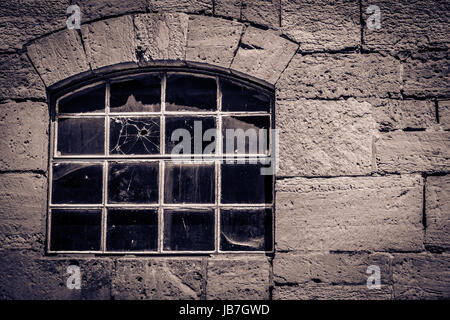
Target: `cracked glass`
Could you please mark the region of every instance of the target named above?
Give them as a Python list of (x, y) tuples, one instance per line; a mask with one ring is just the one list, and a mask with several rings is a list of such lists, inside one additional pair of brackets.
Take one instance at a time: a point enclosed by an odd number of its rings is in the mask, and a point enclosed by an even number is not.
[(158, 117), (135, 118), (129, 117), (112, 117), (110, 120), (110, 154), (127, 154), (131, 155), (136, 154), (158, 154), (160, 151), (160, 121)]

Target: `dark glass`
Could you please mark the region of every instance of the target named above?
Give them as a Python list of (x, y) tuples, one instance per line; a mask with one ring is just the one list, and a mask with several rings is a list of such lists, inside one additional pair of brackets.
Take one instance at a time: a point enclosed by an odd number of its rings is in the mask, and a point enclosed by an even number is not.
[(222, 101), (222, 111), (259, 111), (270, 112), (270, 108), (271, 100), (268, 95), (249, 87), (243, 86), (231, 81), (221, 79)]
[(226, 210), (222, 209), (220, 215), (220, 250), (225, 251), (272, 251), (272, 216), (271, 209), (256, 209)]
[(173, 111), (214, 111), (217, 107), (217, 89), (216, 80), (213, 78), (207, 78), (188, 75), (173, 74), (167, 76), (166, 93), (166, 110)]
[[(270, 135), (270, 116), (224, 116), (222, 119), (223, 147), (223, 153), (232, 154), (268, 154)], [(231, 137), (230, 143), (228, 142), (227, 136)], [(228, 134), (227, 129), (232, 130)]]
[(161, 89), (161, 78), (157, 75), (146, 75), (148, 76), (111, 83), (110, 90), (110, 112), (156, 112), (160, 111)]
[(98, 164), (74, 163), (53, 163), (52, 184), (52, 204), (102, 204), (102, 165)]
[(170, 162), (166, 162), (165, 167), (164, 187), (165, 189), (164, 199), (165, 203), (215, 203), (215, 175), (214, 164), (181, 164)]
[(171, 251), (211, 251), (215, 249), (214, 240), (214, 231), (215, 225), (214, 210), (190, 210), (186, 209), (184, 210), (165, 210), (164, 215), (164, 250)]
[(104, 118), (60, 118), (58, 121), (57, 144), (57, 155), (84, 155), (88, 154), (93, 155), (100, 155), (104, 154)]
[[(215, 154), (216, 133), (214, 130), (211, 135), (209, 131), (206, 137), (204, 134), (209, 129), (215, 129), (216, 124), (214, 117), (187, 117), (174, 116), (170, 117), (166, 117), (166, 135), (165, 140), (166, 150), (166, 154), (171, 154), (172, 152), (177, 155), (182, 154)], [(183, 129), (190, 133), (186, 138), (183, 136), (177, 136), (175, 132), (174, 141), (172, 141), (172, 135), (176, 129)]]
[(110, 154), (140, 154), (158, 154), (160, 150), (160, 121), (159, 117), (147, 117), (143, 118), (139, 117), (132, 118), (124, 117), (112, 117), (110, 120)]
[(108, 175), (108, 203), (158, 203), (158, 184), (159, 162), (153, 162), (127, 163), (121, 162), (112, 162), (109, 164)]
[(107, 226), (107, 238), (106, 242), (107, 250), (114, 251), (157, 251), (158, 231), (158, 213), (157, 209), (134, 210), (114, 209), (108, 209)]
[(66, 97), (59, 100), (58, 105), (58, 113), (79, 113), (104, 112), (105, 104), (105, 86), (101, 85), (84, 89), (74, 93)]
[(80, 209), (72, 209), (68, 210), (64, 209), (52, 209), (51, 216), (51, 226), (50, 249), (56, 251), (96, 251), (100, 250), (101, 228), (101, 209), (88, 209), (84, 210)]
[(262, 164), (221, 164), (221, 203), (272, 203), (272, 175), (262, 175), (261, 172)]

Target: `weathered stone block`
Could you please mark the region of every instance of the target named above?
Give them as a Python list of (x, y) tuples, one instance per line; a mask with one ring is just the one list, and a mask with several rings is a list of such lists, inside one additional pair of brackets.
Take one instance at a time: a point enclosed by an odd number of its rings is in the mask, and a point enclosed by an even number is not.
[(95, 22), (87, 25), (82, 25), (81, 30), (88, 60), (93, 70), (112, 65), (119, 64), (124, 64), (127, 66), (135, 66), (137, 61), (136, 54), (136, 42), (133, 23), (131, 16), (124, 16), (116, 18)]
[(236, 50), (244, 27), (241, 23), (210, 17), (195, 16), (190, 18), (186, 54), (186, 60), (210, 64), (229, 69)]
[(280, 4), (281, 0), (260, 0), (256, 1), (252, 0), (242, 0), (241, 19), (255, 23), (261, 25), (263, 25), (275, 28), (280, 28)]
[(276, 185), (277, 197), (276, 208), (277, 212), (276, 227), (276, 250), (281, 251), (291, 250), (302, 251), (418, 251), (423, 250), (423, 232), (422, 219), (423, 187), (422, 176), (405, 176), (344, 178), (324, 178), (316, 179), (294, 178), (278, 180)]
[(273, 84), (277, 81), (281, 73), (285, 69), (298, 47), (295, 43), (280, 37), (271, 31), (264, 31), (252, 27), (248, 27), (245, 32), (241, 40), (240, 46), (238, 50), (231, 66), (232, 70), (250, 75)]
[(391, 173), (426, 172), (430, 173), (444, 171), (448, 170), (450, 165), (450, 132), (446, 131), (423, 131), (413, 132), (396, 131), (380, 134), (380, 138), (375, 142), (376, 158), (377, 166), (379, 171)]
[(450, 129), (450, 100), (446, 100), (444, 101), (438, 101), (439, 122), (443, 129), (448, 130)]
[(49, 120), (48, 111), (48, 106), (44, 103), (27, 101), (23, 102), (6, 101), (0, 105), (0, 149), (2, 155), (0, 159), (0, 170), (47, 170), (48, 138), (48, 124)]
[(211, 14), (213, 10), (213, 0), (147, 0), (149, 5), (150, 11), (182, 12), (196, 13)]
[(147, 0), (134, 0), (130, 1), (118, 0), (71, 0), (72, 4), (75, 4), (79, 6), (81, 11), (81, 22), (84, 23), (95, 19), (104, 18), (110, 16), (116, 16), (125, 14), (130, 13), (142, 12), (146, 12), (147, 6)]
[(372, 109), (370, 103), (359, 103), (354, 99), (338, 101), (317, 101), (309, 100), (287, 101), (278, 101), (276, 109), (276, 127), (279, 131), (279, 161), (280, 169), (277, 176), (322, 176), (355, 175), (369, 174), (372, 170), (373, 157), (372, 153), (373, 135), (376, 130), (376, 124), (372, 116)]
[(243, 0), (215, 0), (214, 13), (214, 15), (219, 16), (228, 17), (238, 19), (240, 19), (241, 13), (241, 1)]
[(435, 249), (450, 249), (450, 175), (446, 175), (444, 176), (431, 176), (427, 177), (425, 191), (426, 189), (426, 207), (425, 211), (426, 217), (425, 244), (428, 247)]
[(264, 300), (269, 299), (269, 276), (270, 264), (266, 257), (244, 257), (232, 259), (223, 258), (212, 259), (208, 260), (206, 299), (212, 299), (227, 300), (242, 299), (257, 300), (262, 299)]
[(294, 40), (300, 43), (301, 51), (339, 50), (360, 45), (360, 26), (359, 5), (358, 1), (352, 1), (340, 0), (331, 2), (326, 0), (310, 0), (306, 1), (290, 0), (282, 0), (281, 25), (283, 33)]
[(401, 80), (400, 63), (393, 58), (375, 54), (321, 54), (303, 55), (297, 54), (292, 60), (281, 76), (277, 84), (277, 98), (282, 99), (315, 98), (334, 99), (345, 97), (377, 97), (381, 98), (400, 97)]
[(28, 55), (45, 83), (47, 87), (67, 78), (77, 75), (81, 73), (90, 71), (88, 63), (77, 30), (73, 29), (58, 32), (37, 40), (28, 46)]
[(135, 16), (134, 22), (136, 27), (137, 47), (141, 54), (140, 62), (143, 63), (155, 60), (185, 60), (188, 25), (189, 16), (183, 13), (166, 13), (162, 14), (142, 14)]
[(441, 255), (427, 254), (396, 254), (393, 261), (394, 295), (395, 299), (406, 299), (410, 300), (415, 299), (446, 299), (450, 298), (450, 256), (445, 254)]

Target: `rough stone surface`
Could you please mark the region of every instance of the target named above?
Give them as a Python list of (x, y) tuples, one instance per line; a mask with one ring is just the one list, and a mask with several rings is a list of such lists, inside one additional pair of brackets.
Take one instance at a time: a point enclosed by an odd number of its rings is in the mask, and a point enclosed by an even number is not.
[(426, 180), (426, 202), (426, 207), (425, 211), (426, 217), (425, 244), (426, 246), (435, 250), (445, 249), (450, 250), (450, 175), (446, 175), (444, 176), (429, 176)]
[(216, 300), (231, 300), (238, 299), (257, 300), (269, 298), (269, 273), (270, 265), (267, 257), (242, 257), (244, 258), (226, 259), (209, 259), (208, 264), (207, 284), (206, 293), (206, 298)]
[(281, 101), (277, 102), (276, 127), (279, 131), (279, 153), (280, 169), (277, 176), (322, 176), (371, 174), (372, 170), (372, 152), (373, 136), (376, 129), (376, 125), (371, 113), (372, 109), (370, 103), (359, 103), (354, 99), (338, 101), (313, 100)]
[(243, 20), (252, 22), (257, 24), (271, 27), (276, 28), (280, 28), (280, 4), (281, 0), (261, 0), (257, 1), (251, 0), (242, 0), (241, 19)]
[(112, 279), (112, 295), (116, 300), (127, 299), (138, 300), (149, 299), (153, 300), (174, 299), (200, 299), (203, 293), (203, 288), (202, 283), (204, 280), (203, 269), (203, 261), (198, 259), (121, 259), (116, 261), (116, 267), (114, 275)]
[(9, 248), (37, 248), (42, 249), (43, 245), (45, 230), (46, 202), (47, 196), (47, 180), (45, 176), (25, 173), (23, 174), (10, 173), (0, 174), (0, 241), (2, 244), (2, 249)]
[(354, 1), (340, 0), (331, 2), (326, 0), (309, 0), (305, 1), (291, 0), (282, 0), (281, 25), (283, 33), (300, 44), (300, 51), (307, 51), (340, 50), (346, 48), (360, 46), (360, 24), (359, 5), (358, 1)]
[(136, 27), (137, 47), (141, 54), (140, 62), (147, 62), (155, 60), (185, 60), (188, 24), (189, 16), (183, 13), (166, 13), (162, 14), (140, 14), (135, 17), (134, 22)]
[(394, 299), (450, 299), (450, 257), (447, 253), (442, 255), (426, 254), (417, 255), (411, 254), (398, 254), (394, 256), (393, 265), (394, 293)]
[(400, 96), (401, 76), (400, 63), (392, 58), (376, 54), (319, 54), (303, 55), (297, 54), (286, 68), (277, 84), (277, 98), (282, 99), (313, 98), (335, 99), (343, 97), (375, 97), (384, 98)]
[(29, 45), (27, 49), (28, 55), (47, 86), (50, 86), (60, 81), (79, 74), (89, 71), (89, 65), (86, 58), (80, 38), (76, 30), (72, 29), (58, 32), (38, 40)]
[(147, 0), (149, 5), (150, 11), (160, 11), (183, 12), (196, 13), (211, 14), (213, 10), (213, 0)]
[(137, 61), (136, 54), (136, 42), (133, 23), (131, 16), (122, 16), (122, 17), (99, 21), (94, 23), (82, 26), (81, 30), (88, 60), (93, 70), (111, 65), (118, 64), (134, 65)]
[(75, 4), (79, 6), (82, 14), (81, 18), (82, 24), (92, 20), (97, 19), (104, 18), (110, 16), (115, 16), (130, 13), (142, 12), (146, 12), (147, 6), (147, 0), (135, 0), (131, 1), (117, 0), (71, 0), (72, 4)]
[(229, 68), (233, 59), (236, 50), (244, 27), (241, 23), (210, 17), (195, 16), (190, 18), (189, 23), (189, 28), (186, 52), (186, 60), (191, 61), (205, 63), (218, 66), (225, 68)]
[(214, 15), (218, 16), (234, 18), (236, 19), (240, 19), (241, 13), (241, 6), (242, 0), (215, 0), (214, 13)]
[(296, 51), (298, 47), (295, 43), (282, 38), (270, 31), (264, 31), (252, 27), (248, 27), (245, 32), (241, 40), (240, 46), (232, 63), (231, 68), (235, 71), (251, 75), (255, 77), (266, 81), (274, 85), (280, 75), (287, 65)]
[(47, 170), (48, 138), (48, 124), (49, 118), (47, 105), (44, 103), (27, 101), (25, 102), (16, 102), (7, 100), (0, 104), (0, 151), (1, 155), (0, 162), (0, 170)]
[(362, 0), (363, 18), (365, 22), (371, 14), (366, 13), (367, 8), (373, 4), (379, 5), (381, 16), (381, 28), (377, 30), (371, 30), (365, 26), (363, 29), (364, 47), (373, 50), (388, 50), (394, 52), (405, 50), (415, 51), (430, 48), (448, 48), (449, 44), (448, 34), (450, 17), (450, 6), (448, 1), (444, 0), (431, 1), (423, 0), (401, 0), (397, 1), (383, 0), (375, 2), (367, 0)]
[(390, 176), (392, 177), (324, 178), (316, 179), (294, 178), (279, 180), (276, 185), (277, 197), (276, 209), (277, 214), (275, 239), (277, 250), (282, 251), (290, 250), (294, 251), (354, 251), (358, 250), (377, 251), (419, 251), (423, 249), (422, 205), (423, 184), (421, 176)]
[(13, 54), (9, 55), (0, 55), (0, 100), (10, 98), (20, 99), (29, 98), (40, 98), (45, 99), (46, 97), (45, 86), (31, 64), (26, 54)]
[(450, 129), (450, 100), (446, 100), (444, 101), (438, 101), (439, 122), (443, 129), (448, 130)]
[(375, 142), (376, 158), (377, 167), (379, 171), (391, 173), (422, 172), (428, 172), (430, 173), (449, 170), (450, 164), (450, 132), (446, 131), (421, 131), (415, 132), (393, 131), (395, 132), (381, 133), (379, 139)]

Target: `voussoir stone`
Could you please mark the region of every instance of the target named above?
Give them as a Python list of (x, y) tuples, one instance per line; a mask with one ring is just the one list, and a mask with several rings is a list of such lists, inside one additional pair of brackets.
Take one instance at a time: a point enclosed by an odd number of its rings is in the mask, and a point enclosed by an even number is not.
[(268, 26), (274, 28), (279, 28), (280, 24), (280, 0), (261, 0), (257, 1), (251, 0), (242, 0), (241, 8), (241, 19), (247, 21), (262, 25)]
[(277, 198), (276, 208), (277, 212), (276, 227), (276, 250), (281, 251), (295, 251), (300, 252), (315, 251), (418, 251), (423, 250), (423, 227), (422, 222), (423, 184), (422, 177), (418, 175), (410, 176), (320, 178), (311, 179), (301, 178), (290, 178), (278, 180), (276, 184)]

